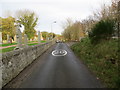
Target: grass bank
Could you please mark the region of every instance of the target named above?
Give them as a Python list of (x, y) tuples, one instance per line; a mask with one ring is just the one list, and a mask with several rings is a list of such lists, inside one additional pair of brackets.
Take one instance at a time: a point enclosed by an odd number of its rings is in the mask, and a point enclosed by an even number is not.
[[(11, 47), (5, 48), (4, 49), (0, 49), (0, 53), (3, 53), (8, 52), (14, 50), (15, 46)], [(18, 44), (17, 43), (14, 43), (10, 44), (2, 44), (2, 47), (14, 45)], [(28, 44), (28, 46), (37, 45), (39, 43), (34, 43), (32, 42)], [(46, 43), (46, 41), (41, 41), (41, 43)]]
[(80, 42), (71, 46), (71, 48), (74, 52), (88, 67), (103, 83), (107, 88), (114, 88), (119, 87), (120, 83), (120, 77), (118, 75), (118, 40), (114, 40), (104, 41), (96, 45), (92, 45), (90, 42), (89, 38), (86, 38), (84, 39)]
[(14, 45), (18, 44), (16, 43), (10, 43), (8, 44), (3, 44), (0, 46), (4, 47)]
[[(14, 45), (18, 44), (16, 43), (7, 43), (9, 44), (5, 43), (7, 44), (0, 44), (0, 46), (4, 47)], [(28, 45), (32, 45), (33, 44), (34, 46), (34, 42), (36, 46), (37, 41), (30, 41), (29, 40)], [(42, 40), (41, 43), (46, 43), (46, 41)]]
[(14, 50), (15, 47), (8, 47), (10, 48), (5, 48), (0, 50), (0, 53), (3, 53), (8, 52)]

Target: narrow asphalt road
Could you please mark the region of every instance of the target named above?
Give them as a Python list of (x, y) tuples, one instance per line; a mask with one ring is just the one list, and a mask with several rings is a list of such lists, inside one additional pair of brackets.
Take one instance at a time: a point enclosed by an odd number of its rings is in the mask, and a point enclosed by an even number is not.
[[(96, 78), (87, 68), (74, 54), (65, 43), (57, 43), (55, 46), (50, 49), (46, 55), (43, 54), (42, 61), (45, 61), (41, 64), (35, 64), (37, 65), (34, 69), (32, 73), (27, 77), (24, 80), (20, 86), (20, 88), (101, 88), (102, 86), (101, 84)], [(59, 50), (58, 52), (53, 53), (53, 56), (51, 52), (55, 50)], [(67, 53), (63, 51), (64, 52), (60, 51), (60, 50), (64, 50), (68, 52)], [(60, 56), (64, 54), (67, 54), (64, 56)], [(39, 60), (39, 61), (40, 62), (42, 60)], [(41, 58), (37, 58), (39, 59)]]

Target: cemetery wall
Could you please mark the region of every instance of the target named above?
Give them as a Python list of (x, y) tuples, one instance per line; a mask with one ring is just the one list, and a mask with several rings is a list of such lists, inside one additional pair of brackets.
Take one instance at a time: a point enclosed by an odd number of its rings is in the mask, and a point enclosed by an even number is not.
[(1, 60), (3, 61), (0, 61), (2, 64), (0, 67), (1, 68), (2, 66), (2, 86), (6, 85), (6, 84), (14, 78), (26, 67), (30, 64), (36, 59), (51, 46), (55, 43), (53, 42), (49, 42), (47, 43), (42, 44), (31, 46), (30, 46), (17, 50), (12, 51), (10, 52), (4, 53), (2, 54), (2, 58)]

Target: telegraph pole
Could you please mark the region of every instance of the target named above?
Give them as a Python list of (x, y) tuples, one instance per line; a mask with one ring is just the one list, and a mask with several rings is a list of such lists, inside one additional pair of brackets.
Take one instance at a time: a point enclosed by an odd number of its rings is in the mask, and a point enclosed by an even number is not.
[[(118, 25), (118, 72), (120, 72), (120, 0), (118, 3), (118, 21), (117, 19)], [(118, 73), (118, 76), (120, 76), (120, 73)]]
[(118, 40), (120, 37), (120, 0), (118, 3)]

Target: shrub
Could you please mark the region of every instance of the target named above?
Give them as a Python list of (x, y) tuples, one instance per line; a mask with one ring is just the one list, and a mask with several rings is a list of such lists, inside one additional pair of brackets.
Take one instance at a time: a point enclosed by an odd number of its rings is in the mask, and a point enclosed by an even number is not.
[(119, 46), (118, 48), (118, 40), (116, 39), (117, 40), (112, 39), (104, 41), (102, 41), (99, 43), (95, 45), (91, 44), (91, 43), (89, 39), (90, 38), (85, 38), (81, 40), (83, 41), (81, 42), (80, 42), (71, 46), (71, 48), (80, 59), (80, 60), (84, 60), (83, 61), (88, 67), (100, 80), (105, 86), (105, 87), (110, 88), (118, 88), (120, 84), (120, 80), (118, 68), (119, 63), (118, 50)]
[(109, 19), (105, 20), (102, 20), (100, 21), (94, 26), (89, 34), (89, 35), (91, 42), (91, 43), (96, 44), (100, 42), (102, 40), (106, 40), (111, 38), (115, 31), (114, 27), (115, 25), (114, 20), (110, 20)]

